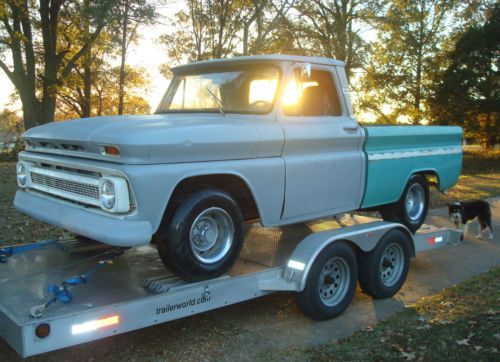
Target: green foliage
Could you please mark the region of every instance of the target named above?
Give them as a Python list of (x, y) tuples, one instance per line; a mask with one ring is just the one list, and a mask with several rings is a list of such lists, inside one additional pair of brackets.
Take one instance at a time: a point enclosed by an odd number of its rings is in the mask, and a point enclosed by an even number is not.
[(0, 139), (0, 160), (12, 160), (24, 147), (20, 137), (24, 130), (23, 123), (19, 116), (15, 112), (5, 109), (0, 114), (0, 131), (3, 139)]
[[(81, 58), (88, 50), (107, 24), (111, 9), (117, 0), (89, 1), (91, 0), (76, 1), (62, 0), (58, 1), (4, 0), (0, 6), (0, 59), (0, 67), (15, 87), (23, 106), (23, 122), (27, 129), (53, 120), (57, 96), (60, 88)], [(83, 20), (85, 32), (69, 32), (68, 29), (74, 30), (79, 28), (74, 24), (81, 23), (81, 16)], [(8, 57), (12, 64), (3, 60)]]
[[(92, 79), (90, 111), (89, 117), (98, 116), (114, 115), (118, 114), (118, 107), (120, 67), (112, 67), (108, 62), (100, 62), (95, 68), (92, 68)], [(150, 84), (150, 80), (145, 69), (140, 67), (133, 67), (126, 66), (125, 88), (123, 106), (123, 114), (149, 114), (151, 110), (148, 102), (143, 96)], [(57, 120), (73, 119), (82, 117), (83, 89), (83, 79), (76, 72), (68, 81), (68, 83), (62, 88), (58, 102), (58, 109), (56, 115)]]
[(163, 75), (170, 77), (170, 65), (177, 65), (188, 61), (203, 60), (239, 55), (274, 53), (293, 53), (304, 54), (295, 45), (293, 27), (287, 16), (296, 0), (259, 0), (255, 1), (243, 0), (234, 1), (224, 0), (186, 0), (186, 8), (175, 14), (172, 20), (173, 31), (160, 37), (159, 41), (166, 49), (170, 60), (169, 64), (159, 67)]
[(346, 62), (346, 72), (349, 79), (352, 69), (361, 67), (365, 62), (367, 42), (363, 40), (361, 35), (363, 28), (375, 20), (382, 13), (385, 2), (380, 0), (359, 1), (355, 0), (335, 0), (331, 1), (315, 0), (299, 0), (295, 5), (298, 15), (294, 20), (295, 30), (300, 37), (298, 41), (303, 48), (308, 48), (308, 54), (333, 58)]
[(443, 38), (447, 16), (453, 8), (454, 0), (399, 0), (391, 2), (385, 16), (377, 21), (378, 33), (377, 41), (369, 47), (370, 56), (369, 63), (363, 69), (365, 73), (358, 88), (364, 93), (359, 106), (363, 110), (375, 113), (379, 118), (387, 123), (394, 123), (398, 121), (409, 121), (414, 124), (419, 124), (423, 118), (425, 102), (427, 98), (433, 72), (439, 67), (437, 56), (440, 52), (440, 43)]
[(457, 124), (463, 126), (467, 137), (479, 140), (484, 147), (490, 148), (495, 144), (500, 142), (500, 42), (500, 5), (496, 5), (489, 13), (487, 21), (481, 26), (474, 26), (465, 31), (458, 39), (454, 49), (449, 53), (450, 65), (436, 77), (436, 83), (433, 96), (430, 101), (430, 113), (435, 124)]

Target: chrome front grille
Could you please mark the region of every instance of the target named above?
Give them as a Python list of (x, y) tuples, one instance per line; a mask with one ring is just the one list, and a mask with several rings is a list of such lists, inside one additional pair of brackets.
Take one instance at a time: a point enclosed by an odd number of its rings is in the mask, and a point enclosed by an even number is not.
[(91, 185), (75, 181), (62, 179), (55, 177), (43, 174), (37, 173), (32, 171), (30, 174), (31, 178), (32, 185), (38, 185), (57, 190), (63, 191), (72, 194), (78, 195), (95, 199), (99, 201), (99, 187), (96, 185)]
[(69, 200), (88, 205), (100, 207), (99, 180), (97, 176), (83, 174), (66, 170), (44, 167), (33, 166), (28, 167), (29, 176), (27, 187), (39, 191)]

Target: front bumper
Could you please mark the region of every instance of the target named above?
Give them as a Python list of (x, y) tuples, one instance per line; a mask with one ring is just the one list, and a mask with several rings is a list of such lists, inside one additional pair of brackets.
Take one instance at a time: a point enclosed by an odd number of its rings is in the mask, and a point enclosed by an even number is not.
[(65, 229), (76, 234), (111, 245), (123, 247), (130, 247), (144, 245), (150, 242), (152, 237), (152, 227), (150, 223), (146, 221), (142, 221), (122, 219), (97, 213), (75, 206), (56, 201), (50, 198), (40, 195), (20, 190), (16, 194), (14, 202), (16, 209), (36, 219)]

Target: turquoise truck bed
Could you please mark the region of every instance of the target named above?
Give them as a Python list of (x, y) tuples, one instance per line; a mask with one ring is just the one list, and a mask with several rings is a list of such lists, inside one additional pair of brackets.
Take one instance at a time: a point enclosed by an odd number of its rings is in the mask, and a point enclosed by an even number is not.
[(460, 175), (462, 163), (462, 129), (458, 127), (409, 126), (372, 126), (364, 128), (366, 136), (364, 149), (367, 159), (366, 186), (362, 204), (362, 209), (397, 201), (401, 196), (409, 178), (415, 173), (430, 174), (437, 176), (439, 190), (443, 191), (455, 185)]

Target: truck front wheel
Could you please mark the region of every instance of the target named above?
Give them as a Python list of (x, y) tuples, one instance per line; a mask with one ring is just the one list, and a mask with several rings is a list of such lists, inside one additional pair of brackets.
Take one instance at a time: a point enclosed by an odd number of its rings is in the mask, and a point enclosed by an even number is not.
[(202, 280), (217, 277), (226, 272), (235, 262), (241, 250), (244, 238), (243, 225), (243, 216), (236, 202), (231, 195), (223, 191), (215, 189), (206, 189), (198, 191), (184, 199), (174, 212), (170, 221), (157, 241), (158, 252), (163, 262), (171, 271), (187, 280)]
[(429, 205), (429, 190), (428, 183), (425, 177), (421, 175), (413, 175), (408, 182), (400, 199), (396, 202), (392, 204), (384, 206), (380, 210), (383, 219), (387, 221), (391, 221), (400, 223), (404, 225), (413, 233), (417, 231), (423, 223), (426, 217)]

